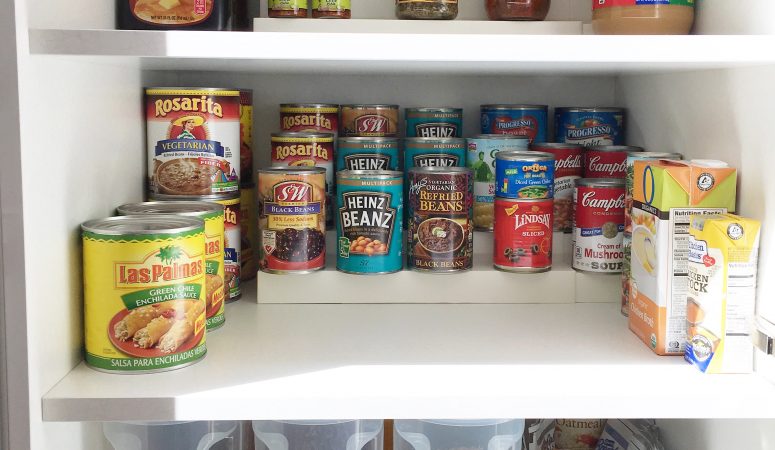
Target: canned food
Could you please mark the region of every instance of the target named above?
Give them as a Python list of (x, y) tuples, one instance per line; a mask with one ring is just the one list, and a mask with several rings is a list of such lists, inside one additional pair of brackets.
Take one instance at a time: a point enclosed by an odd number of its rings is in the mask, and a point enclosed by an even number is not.
[(552, 198), (554, 189), (554, 156), (548, 153), (525, 151), (510, 151), (496, 153), (496, 196), (505, 198), (520, 199), (531, 199)]
[(238, 90), (207, 88), (192, 89), (184, 88), (148, 88), (146, 92), (146, 127), (148, 156), (149, 192), (154, 193), (194, 196), (228, 192), (236, 192), (239, 188), (240, 170), (240, 94)]
[(468, 167), (472, 169), (474, 176), (474, 225), (477, 230), (492, 230), (494, 221), (493, 205), (495, 193), (495, 156), (499, 151), (527, 150), (529, 141), (525, 136), (501, 135), (479, 135), (472, 138), (467, 139), (468, 150), (466, 159)]
[(351, 0), (312, 0), (312, 4), (311, 9), (313, 18), (324, 18), (347, 19), (351, 17)]
[(290, 167), (311, 166), (325, 168), (325, 180), (327, 217), (329, 226), (333, 226), (333, 216), (332, 211), (335, 185), (334, 172), (334, 135), (330, 133), (294, 132), (284, 132), (280, 133), (271, 133), (272, 149), (273, 147), (271, 161), (273, 167)]
[(625, 145), (625, 110), (621, 108), (595, 108), (573, 107), (555, 108), (555, 142), (577, 144), (585, 146), (606, 145)]
[(326, 216), (325, 169), (317, 167), (296, 167), (263, 169), (258, 171), (258, 188), (260, 252), (259, 267), (262, 271), (270, 273), (307, 273), (324, 268), (326, 248), (325, 242)]
[(337, 269), (343, 272), (357, 274), (382, 274), (400, 271), (403, 266), (403, 236), (402, 229), (403, 207), (403, 173), (395, 171), (347, 171), (337, 172), (337, 240)]
[(506, 134), (529, 137), (530, 143), (541, 143), (547, 141), (548, 117), (548, 105), (481, 105), (481, 133), (486, 134)]
[(550, 143), (532, 144), (531, 150), (553, 154), (555, 158), (554, 187), (554, 230), (569, 233), (573, 231), (573, 192), (575, 188), (575, 181), (583, 176), (582, 146), (574, 144)]
[(625, 183), (623, 179), (577, 179), (574, 196), (573, 268), (578, 271), (617, 274), (622, 271), (624, 254), (623, 249)]
[(496, 269), (514, 272), (543, 272), (551, 269), (552, 261), (553, 215), (553, 199), (510, 199), (497, 197), (495, 201), (494, 258), (493, 262)]
[(632, 146), (609, 146), (593, 146), (584, 148), (584, 178), (626, 178), (627, 170), (627, 155), (643, 151), (643, 148)]
[(241, 139), (240, 154), (240, 180), (241, 184), (248, 184), (252, 182), (253, 176), (253, 155), (252, 151), (253, 145), (253, 90), (247, 89), (240, 89), (240, 135)]
[(405, 172), (414, 167), (465, 167), (466, 163), (466, 143), (465, 139), (459, 138), (427, 138), (417, 137), (404, 139), (404, 162)]
[(400, 156), (398, 142), (398, 138), (356, 137), (349, 137), (345, 138), (339, 138), (338, 142), (336, 170), (399, 170), (399, 162)]
[(85, 342), (86, 363), (97, 370), (118, 373), (152, 373), (184, 367), (202, 359), (206, 353), (205, 280), (205, 241), (204, 222), (198, 218), (167, 215), (115, 217), (87, 222), (82, 225), (83, 254)]
[(341, 105), (341, 125), (340, 134), (345, 137), (355, 137), (359, 136), (368, 137), (396, 137), (398, 132), (398, 124), (399, 106), (395, 105)]
[(308, 104), (280, 104), (281, 131), (300, 132), (320, 132), (331, 133), (337, 136), (339, 129), (339, 105), (331, 104), (319, 104), (312, 103)]
[(675, 160), (683, 160), (682, 154), (678, 153), (656, 152), (633, 152), (628, 154), (626, 159), (625, 208), (625, 234), (632, 232), (631, 212), (633, 204), (634, 178), (634, 162), (640, 160), (658, 160), (662, 159)]
[(308, 14), (308, 0), (268, 0), (268, 15), (272, 18), (306, 18)]
[(199, 218), (204, 221), (205, 245), (205, 286), (206, 320), (207, 330), (211, 331), (220, 327), (225, 323), (224, 282), (225, 278), (224, 261), (224, 206), (209, 202), (195, 201), (171, 201), (165, 202), (155, 201), (149, 202), (127, 204), (117, 207), (117, 213), (122, 216), (133, 215), (173, 215)]
[(405, 111), (405, 133), (406, 137), (422, 137), (435, 138), (462, 137), (463, 115), (463, 108), (407, 108)]
[(117, 29), (146, 30), (211, 30), (220, 31), (227, 30), (233, 9), (231, 1), (223, 0), (200, 0), (196, 1), (164, 0), (157, 1), (141, 0), (116, 0), (117, 6)]
[(241, 266), (240, 277), (241, 282), (255, 278), (258, 268), (257, 260), (258, 238), (257, 223), (258, 225), (257, 202), (255, 192), (255, 184), (243, 185), (241, 189), (240, 208), (241, 228), (241, 243), (240, 262)]
[(408, 267), (414, 270), (440, 273), (462, 271), (471, 269), (473, 265), (473, 225), (472, 221), (473, 191), (473, 178), (471, 169), (460, 167), (415, 167), (409, 169), (407, 210), (408, 220)]

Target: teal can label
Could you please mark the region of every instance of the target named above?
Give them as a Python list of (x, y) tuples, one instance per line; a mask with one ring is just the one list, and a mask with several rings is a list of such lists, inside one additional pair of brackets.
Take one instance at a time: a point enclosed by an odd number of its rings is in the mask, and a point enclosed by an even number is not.
[(458, 138), (462, 137), (463, 114), (463, 108), (407, 108), (405, 111), (405, 126), (406, 137), (445, 138)]
[(337, 270), (354, 274), (380, 274), (397, 272), (403, 269), (403, 176), (399, 171), (342, 171), (337, 173)]
[(466, 167), (466, 140), (461, 138), (406, 138), (405, 143), (404, 160), (405, 172), (414, 167)]
[(399, 170), (400, 164), (399, 158), (400, 158), (398, 139), (394, 138), (370, 137), (350, 137), (338, 139), (338, 145), (336, 163), (336, 171), (349, 170), (383, 170), (395, 171)]

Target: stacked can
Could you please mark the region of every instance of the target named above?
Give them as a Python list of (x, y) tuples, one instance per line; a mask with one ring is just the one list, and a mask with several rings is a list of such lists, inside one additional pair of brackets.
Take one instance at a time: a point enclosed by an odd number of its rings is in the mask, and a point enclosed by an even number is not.
[(621, 273), (624, 259), (623, 245), (625, 190), (625, 180), (621, 178), (583, 178), (576, 180), (574, 195), (574, 221), (572, 266), (575, 270), (594, 273), (617, 274)]
[(496, 183), (494, 207), (494, 267), (499, 270), (528, 273), (549, 271), (552, 264), (552, 245), (554, 214), (554, 206), (553, 202), (555, 158), (553, 154), (534, 151), (507, 151), (496, 153)]

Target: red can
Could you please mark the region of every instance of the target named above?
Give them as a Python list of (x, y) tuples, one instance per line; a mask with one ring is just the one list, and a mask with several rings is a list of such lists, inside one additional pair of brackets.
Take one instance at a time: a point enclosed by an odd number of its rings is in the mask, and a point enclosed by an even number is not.
[(338, 136), (339, 124), (339, 105), (332, 104), (328, 104), (309, 103), (309, 104), (280, 104), (281, 128), (282, 131), (300, 132), (325, 132), (334, 134), (335, 137)]
[(552, 247), (554, 212), (553, 199), (509, 199), (496, 197), (494, 205), (494, 265), (496, 269), (513, 272), (544, 272), (551, 269), (552, 261)]
[(576, 182), (574, 197), (574, 211), (573, 256), (572, 267), (578, 271), (614, 274), (622, 273), (624, 254), (623, 243), (624, 227), (625, 181), (621, 179), (581, 179)]
[(554, 189), (554, 230), (568, 233), (572, 232), (573, 210), (573, 193), (575, 185), (575, 181), (583, 176), (583, 146), (575, 144), (555, 143), (538, 143), (531, 145), (530, 149), (537, 151), (554, 154), (555, 158)]
[(585, 148), (584, 155), (584, 174), (585, 178), (626, 178), (626, 161), (629, 152), (642, 152), (644, 149), (640, 147), (630, 146), (616, 146), (603, 145), (599, 146), (593, 146)]

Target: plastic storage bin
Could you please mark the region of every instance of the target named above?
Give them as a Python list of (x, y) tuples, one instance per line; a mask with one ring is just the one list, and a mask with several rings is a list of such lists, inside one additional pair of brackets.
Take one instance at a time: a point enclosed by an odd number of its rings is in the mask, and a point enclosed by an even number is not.
[(116, 422), (107, 422), (103, 424), (103, 432), (115, 450), (243, 450), (241, 424), (236, 421), (198, 421), (196, 422), (136, 422), (132, 423)]
[(379, 420), (348, 420), (346, 421), (253, 421), (253, 427), (256, 450), (383, 450), (383, 422)]
[(523, 419), (494, 419), (492, 420), (396, 420), (394, 424), (394, 450), (520, 450), (525, 423)]

